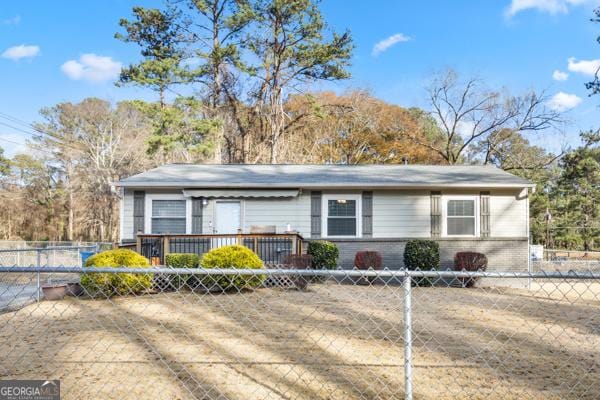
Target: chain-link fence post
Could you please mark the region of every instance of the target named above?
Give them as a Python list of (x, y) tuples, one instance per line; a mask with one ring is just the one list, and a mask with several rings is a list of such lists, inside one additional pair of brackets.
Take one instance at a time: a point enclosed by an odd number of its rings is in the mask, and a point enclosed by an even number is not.
[(41, 250), (37, 248), (36, 253), (36, 265), (37, 273), (36, 271), (37, 285), (37, 299), (38, 303), (40, 301), (41, 293), (40, 273), (41, 261)]
[(411, 277), (407, 274), (404, 279), (403, 285), (404, 289), (404, 361), (405, 383), (405, 400), (412, 400), (412, 324), (412, 311), (411, 306), (412, 286)]

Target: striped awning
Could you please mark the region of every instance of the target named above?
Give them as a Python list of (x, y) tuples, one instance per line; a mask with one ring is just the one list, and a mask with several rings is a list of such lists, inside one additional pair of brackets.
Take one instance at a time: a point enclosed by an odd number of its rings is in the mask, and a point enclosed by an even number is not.
[(247, 190), (231, 189), (198, 189), (188, 190), (184, 189), (183, 192), (184, 196), (189, 197), (214, 198), (277, 198), (296, 197), (299, 193), (299, 189), (281, 189), (271, 190), (251, 189)]

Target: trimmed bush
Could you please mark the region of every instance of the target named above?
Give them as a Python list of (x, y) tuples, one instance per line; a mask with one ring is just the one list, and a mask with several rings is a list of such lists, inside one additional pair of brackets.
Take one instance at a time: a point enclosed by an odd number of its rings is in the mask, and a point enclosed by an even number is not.
[[(440, 266), (439, 245), (437, 242), (430, 240), (411, 240), (406, 243), (404, 254), (404, 266), (409, 270), (418, 270), (422, 271), (433, 270), (438, 270)], [(431, 286), (432, 282), (431, 278), (417, 278), (413, 280), (416, 286)]]
[[(486, 271), (488, 262), (487, 258), (484, 254), (475, 252), (470, 252), (456, 252), (454, 259), (454, 271)], [(463, 287), (474, 287), (477, 282), (481, 278), (460, 278)]]
[[(153, 274), (141, 274), (119, 273), (115, 274), (101, 273), (88, 273), (81, 276), (81, 284), (86, 293), (93, 297), (101, 296), (104, 297), (110, 297), (115, 295), (138, 294), (147, 291), (152, 285)], [(85, 267), (92, 268), (115, 268), (119, 267), (142, 268), (147, 268), (151, 266), (147, 258), (131, 250), (125, 249), (116, 249), (102, 252), (94, 255), (88, 258), (85, 263)]]
[[(187, 285), (192, 288), (198, 285), (198, 281), (194, 275), (179, 275), (165, 274), (156, 284), (162, 289), (173, 289), (177, 290), (182, 288), (183, 286)], [(167, 267), (176, 268), (198, 268), (200, 263), (200, 258), (197, 254), (191, 253), (170, 253), (165, 256), (165, 263)]]
[[(263, 263), (256, 253), (246, 247), (238, 245), (231, 245), (217, 248), (205, 253), (202, 258), (200, 264), (202, 268), (218, 268), (251, 269), (259, 269), (263, 267)], [(266, 277), (263, 275), (250, 275), (246, 276), (236, 275), (223, 275), (219, 276), (207, 276), (202, 279), (202, 283), (209, 288), (217, 286), (223, 290), (250, 288), (260, 286)]]
[(173, 268), (197, 268), (200, 263), (200, 258), (197, 254), (191, 253), (170, 253), (165, 256), (166, 266)]
[(311, 241), (308, 245), (307, 253), (312, 256), (313, 262), (313, 268), (318, 269), (337, 269), (338, 265), (339, 249), (334, 243), (327, 241), (320, 240), (318, 241)]
[(382, 268), (382, 257), (380, 253), (376, 251), (360, 251), (356, 253), (354, 261), (354, 265), (357, 269), (362, 270), (366, 270), (370, 269), (379, 270)]
[[(382, 256), (379, 252), (375, 251), (360, 251), (356, 253), (354, 261), (354, 268), (361, 270), (381, 270), (383, 262)], [(355, 282), (362, 284), (369, 284), (374, 282), (376, 277), (372, 277), (361, 277)]]
[(294, 269), (310, 269), (313, 263), (313, 259), (311, 255), (307, 254), (299, 254), (301, 255), (293, 254), (288, 254), (283, 257), (282, 264), (289, 268)]
[[(307, 254), (288, 254), (283, 257), (282, 263), (284, 268), (295, 269), (311, 269), (313, 260), (311, 255)], [(306, 289), (309, 283), (312, 279), (309, 276), (291, 275), (287, 276), (287, 280), (291, 282), (296, 288), (301, 289)]]

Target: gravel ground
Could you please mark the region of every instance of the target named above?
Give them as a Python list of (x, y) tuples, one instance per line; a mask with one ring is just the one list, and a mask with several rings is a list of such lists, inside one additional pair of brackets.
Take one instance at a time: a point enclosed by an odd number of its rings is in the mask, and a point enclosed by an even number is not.
[[(63, 399), (131, 398), (180, 399), (291, 399), (395, 399), (403, 397), (403, 292), (400, 286), (354, 286), (326, 283), (311, 285), (307, 291), (260, 289), (252, 292), (212, 295), (183, 292), (97, 300), (72, 298), (29, 305), (18, 311), (0, 314), (0, 375), (2, 379), (60, 379)], [(535, 290), (503, 289), (413, 288), (414, 382), (414, 399), (555, 399), (599, 399), (600, 391), (600, 287), (579, 283), (576, 291), (560, 285), (534, 285)]]

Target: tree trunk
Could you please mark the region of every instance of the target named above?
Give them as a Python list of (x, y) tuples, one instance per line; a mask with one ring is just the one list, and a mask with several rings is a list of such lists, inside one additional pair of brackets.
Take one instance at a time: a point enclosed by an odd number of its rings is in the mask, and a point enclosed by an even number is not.
[(66, 171), (66, 175), (67, 183), (66, 181), (67, 197), (67, 241), (72, 241), (74, 236), (74, 197), (72, 181), (73, 177), (73, 164), (70, 159), (66, 161), (65, 169)]
[(214, 163), (219, 164), (221, 164), (223, 159), (223, 147), (224, 129), (223, 124), (220, 129), (216, 139), (215, 140), (214, 161)]
[(276, 133), (272, 133), (271, 136), (271, 140), (270, 159), (270, 163), (273, 164), (277, 163), (277, 142), (278, 142)]

